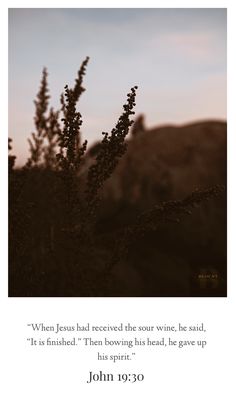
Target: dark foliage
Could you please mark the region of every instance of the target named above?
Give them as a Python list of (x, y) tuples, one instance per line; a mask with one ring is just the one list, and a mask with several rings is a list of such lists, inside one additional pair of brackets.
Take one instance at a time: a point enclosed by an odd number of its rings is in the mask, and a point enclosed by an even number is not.
[(48, 74), (46, 68), (44, 68), (43, 71), (41, 83), (40, 88), (35, 101), (34, 100), (35, 108), (35, 115), (34, 120), (36, 133), (32, 133), (32, 138), (28, 140), (30, 147), (30, 156), (27, 162), (26, 167), (30, 168), (31, 167), (39, 166), (41, 162), (43, 153), (43, 145), (44, 139), (47, 133), (47, 119), (46, 114), (48, 109), (48, 105), (50, 96), (48, 95), (48, 91), (47, 78)]
[(88, 171), (87, 186), (86, 192), (89, 212), (93, 211), (96, 207), (98, 191), (102, 187), (104, 183), (113, 173), (120, 159), (127, 149), (127, 145), (125, 142), (126, 137), (133, 122), (129, 117), (134, 114), (133, 109), (135, 105), (135, 99), (137, 86), (135, 86), (127, 96), (128, 98), (127, 103), (123, 106), (124, 110), (117, 123), (115, 128), (114, 128), (109, 136), (107, 132), (103, 132), (104, 136), (99, 149), (96, 155), (94, 164), (92, 164)]
[[(207, 234), (206, 226), (213, 214), (225, 214), (224, 186), (201, 187), (180, 200), (172, 199), (165, 202), (155, 199), (150, 209), (139, 203), (129, 202), (125, 194), (117, 203), (103, 190), (119, 168), (126, 152), (128, 143), (126, 139), (132, 124), (137, 87), (132, 88), (117, 124), (110, 134), (104, 131), (102, 141), (93, 147), (93, 151), (87, 150), (87, 142), (81, 143), (80, 132), (82, 117), (76, 106), (84, 90), (83, 81), (89, 57), (82, 62), (73, 88), (66, 87), (61, 99), (63, 117), (59, 123), (60, 111), (48, 110), (49, 100), (46, 69), (44, 69), (40, 89), (35, 102), (35, 131), (30, 142), (31, 155), (24, 169), (14, 169), (15, 156), (9, 156), (9, 169), (11, 173), (9, 183), (9, 296), (209, 296), (226, 294), (225, 239), (221, 237), (222, 251), (216, 246), (208, 249), (208, 262), (206, 258), (206, 248), (200, 246), (198, 236), (192, 227), (205, 217), (200, 225)], [(139, 118), (134, 126), (133, 137), (138, 138), (144, 133), (143, 118)], [(124, 177), (127, 182), (131, 168), (130, 163)], [(212, 231), (217, 234), (217, 228), (212, 227)], [(124, 190), (129, 185), (124, 182)], [(145, 182), (152, 181), (146, 177)]]
[(13, 170), (16, 158), (16, 156), (10, 154), (10, 153), (12, 149), (11, 142), (12, 144), (12, 139), (8, 138), (8, 164), (9, 172), (11, 172)]

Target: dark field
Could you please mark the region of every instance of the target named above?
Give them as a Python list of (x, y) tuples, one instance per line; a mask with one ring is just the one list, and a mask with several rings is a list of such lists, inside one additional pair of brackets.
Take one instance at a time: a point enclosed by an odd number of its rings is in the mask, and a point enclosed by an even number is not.
[(137, 231), (136, 225), (139, 215), (164, 202), (183, 200), (197, 188), (201, 192), (215, 185), (226, 185), (226, 123), (209, 121), (176, 128), (170, 126), (146, 131), (143, 126), (128, 140), (128, 150), (104, 186), (95, 216), (91, 219), (83, 199), (83, 192), (88, 169), (94, 161), (99, 145), (94, 146), (85, 154), (81, 172), (68, 186), (63, 173), (52, 169), (38, 168), (11, 170), (9, 176), (9, 296), (210, 296), (226, 296), (226, 193), (221, 189), (207, 198), (201, 195), (199, 201), (190, 206), (191, 213), (179, 211), (178, 207), (160, 218), (154, 227), (141, 218), (144, 228)]

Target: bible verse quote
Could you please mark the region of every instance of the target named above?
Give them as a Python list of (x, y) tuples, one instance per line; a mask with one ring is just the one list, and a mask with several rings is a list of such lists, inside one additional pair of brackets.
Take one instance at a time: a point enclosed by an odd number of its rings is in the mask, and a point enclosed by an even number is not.
[(203, 322), (194, 324), (185, 324), (181, 323), (171, 324), (134, 324), (130, 323), (106, 324), (93, 324), (89, 322), (85, 324), (76, 323), (72, 324), (63, 324), (27, 323), (28, 333), (27, 344), (32, 347), (38, 347), (42, 348), (49, 347), (54, 350), (64, 347), (70, 348), (70, 350), (78, 350), (83, 347), (90, 350), (97, 359), (103, 361), (110, 361), (114, 363), (122, 361), (131, 361), (137, 357), (139, 351), (145, 348), (151, 351), (170, 350), (202, 350), (207, 347), (206, 328)]

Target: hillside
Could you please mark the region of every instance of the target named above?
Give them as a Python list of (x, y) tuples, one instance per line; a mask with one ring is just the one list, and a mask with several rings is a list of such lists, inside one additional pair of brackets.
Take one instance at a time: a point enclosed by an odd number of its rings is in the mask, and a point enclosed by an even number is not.
[(211, 121), (206, 121), (179, 126), (165, 126), (143, 131), (130, 139), (126, 155), (121, 160), (119, 165), (106, 187), (105, 192), (110, 198), (115, 200), (124, 199), (131, 203), (136, 203), (147, 206), (159, 200), (180, 199), (192, 192), (194, 188), (207, 187), (218, 183), (226, 184), (226, 152), (227, 126), (225, 122)]
[[(183, 199), (196, 189), (202, 189), (218, 184), (226, 186), (227, 126), (225, 122), (207, 121), (178, 126), (164, 126), (142, 131), (130, 139), (126, 155), (121, 160), (115, 172), (106, 185), (104, 192), (105, 202), (102, 209), (99, 230), (114, 233), (123, 225), (131, 223), (139, 213), (165, 201)], [(185, 296), (197, 296), (226, 295), (226, 194), (218, 198), (210, 200), (193, 210), (191, 215), (181, 219), (179, 224), (168, 223), (134, 243), (128, 259), (116, 269), (117, 281), (117, 293), (121, 295), (134, 295)], [(129, 276), (129, 284), (127, 284), (127, 276)]]
[[(184, 206), (185, 201), (198, 187), (200, 198), (207, 188), (214, 189), (215, 185), (226, 186), (226, 123), (214, 121), (200, 122), (179, 127), (165, 126), (149, 130), (145, 129), (138, 119), (134, 125), (126, 153), (122, 156), (117, 167), (105, 184), (93, 219), (94, 207), (87, 207), (84, 192), (88, 171), (100, 147), (99, 143), (90, 148), (85, 154), (82, 169), (71, 178), (66, 172), (37, 167), (15, 171), (9, 165), (9, 273), (9, 296), (105, 296), (156, 297), (225, 296), (227, 292), (226, 196), (220, 187), (220, 193), (207, 195), (208, 200), (195, 198), (194, 205)], [(169, 213), (162, 212), (166, 201), (171, 201), (168, 205), (175, 209)], [(183, 206), (179, 214), (178, 203)], [(156, 220), (153, 214), (159, 214)]]

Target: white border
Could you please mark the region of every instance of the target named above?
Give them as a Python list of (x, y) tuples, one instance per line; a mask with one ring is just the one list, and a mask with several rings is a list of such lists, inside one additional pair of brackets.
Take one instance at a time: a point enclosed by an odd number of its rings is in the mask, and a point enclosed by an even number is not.
[[(16, 417), (27, 419), (56, 417), (87, 418), (99, 417), (108, 418), (133, 417), (140, 418), (148, 416), (166, 418), (222, 418), (233, 419), (236, 413), (232, 394), (233, 386), (230, 382), (231, 370), (235, 368), (234, 353), (235, 338), (233, 317), (235, 310), (235, 216), (236, 212), (234, 179), (235, 175), (236, 138), (235, 103), (236, 94), (235, 83), (235, 25), (236, 17), (234, 1), (164, 1), (154, 2), (112, 1), (112, 7), (228, 7), (228, 191), (228, 298), (222, 298), (96, 298), (17, 298), (7, 298), (7, 181), (6, 140), (7, 132), (7, 109), (6, 105), (8, 72), (7, 65), (7, 7), (111, 7), (110, 2), (72, 1), (41, 1), (29, 2), (10, 1), (1, 6), (1, 36), (3, 42), (1, 54), (4, 59), (1, 68), (1, 89), (3, 96), (1, 103), (2, 136), (0, 158), (1, 174), (0, 178), (1, 194), (4, 198), (0, 213), (1, 249), (1, 286), (0, 290), (2, 345), (3, 375), (7, 391), (5, 396), (2, 417), (12, 419)], [(126, 321), (135, 322), (172, 321), (176, 319), (183, 322), (204, 320), (208, 329), (209, 346), (202, 356), (191, 353), (183, 355), (169, 354), (143, 358), (134, 363), (135, 369), (145, 373), (147, 380), (145, 384), (134, 387), (100, 386), (89, 388), (83, 383), (83, 377), (88, 369), (96, 366), (88, 353), (81, 357), (77, 354), (66, 353), (32, 352), (26, 348), (25, 341), (27, 334), (26, 323), (33, 321), (58, 321), (62, 322), (82, 321), (113, 322)]]

